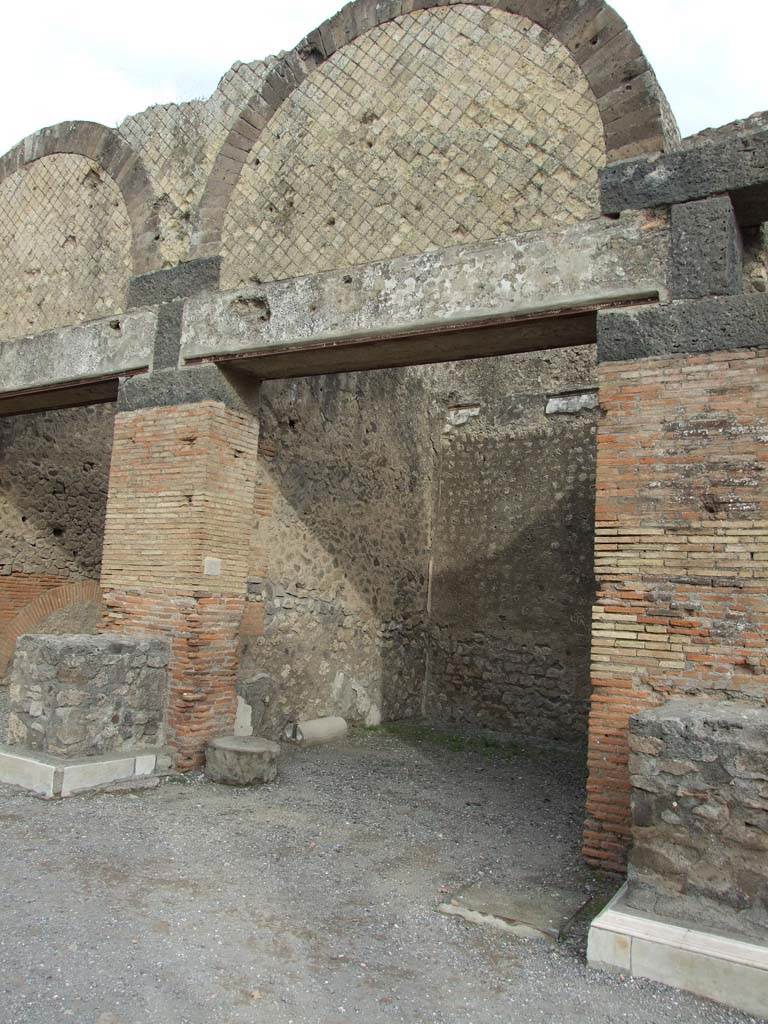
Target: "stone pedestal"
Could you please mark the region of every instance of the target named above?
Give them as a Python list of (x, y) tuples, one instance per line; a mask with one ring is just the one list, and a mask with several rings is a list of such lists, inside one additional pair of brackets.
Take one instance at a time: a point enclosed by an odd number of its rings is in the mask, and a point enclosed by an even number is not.
[(257, 737), (230, 736), (216, 738), (210, 742), (206, 749), (206, 775), (213, 781), (231, 785), (244, 786), (273, 782), (277, 775), (277, 758), (280, 753), (280, 747), (277, 743)]
[(19, 638), (10, 672), (10, 708), (8, 738), (10, 744), (64, 758), (77, 758), (108, 754), (139, 747), (157, 747), (163, 743), (163, 719), (168, 684), (169, 644), (162, 638), (103, 635), (63, 636), (29, 635)]
[(702, 928), (725, 932), (742, 939), (768, 943), (768, 707), (734, 702), (678, 700), (630, 719), (630, 775), (632, 787), (633, 846), (629, 861), (627, 905), (636, 910), (677, 919)]
[(763, 1017), (768, 1003), (768, 708), (754, 703), (676, 700), (656, 709), (633, 716), (630, 722), (630, 760), (633, 848), (629, 859), (629, 882), (590, 928), (588, 955), (589, 964), (659, 981)]

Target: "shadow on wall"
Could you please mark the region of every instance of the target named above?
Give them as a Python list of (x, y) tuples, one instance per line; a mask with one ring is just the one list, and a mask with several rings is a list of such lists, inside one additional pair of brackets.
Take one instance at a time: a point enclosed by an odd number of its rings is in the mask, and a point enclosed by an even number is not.
[(274, 490), (273, 515), (260, 523), (258, 544), (266, 553), (267, 571), (251, 583), (251, 597), (264, 604), (264, 634), (245, 643), (241, 661), (241, 684), (264, 711), (260, 729), (274, 734), (290, 716), (335, 713), (374, 724), (383, 718), (412, 717), (420, 713), (426, 658), (426, 621), (431, 498), (434, 468), (430, 403), (418, 375), (407, 369), (336, 375), (262, 385), (262, 446), (264, 473)]
[[(589, 683), (589, 637), (594, 588), (592, 561), (594, 522), (594, 415), (544, 419), (545, 395), (527, 396), (522, 423), (499, 426), (498, 420), (454, 438), (441, 438), (446, 410), (419, 368), (323, 377), (264, 385), (262, 437), (265, 471), (274, 489), (273, 516), (259, 525), (268, 566), (251, 584), (251, 598), (264, 608), (264, 634), (245, 641), (239, 682), (244, 700), (258, 708), (256, 725), (265, 733), (276, 734), (289, 718), (337, 713), (364, 722), (421, 717), (503, 731), (533, 731), (545, 740), (582, 741), (585, 732)], [(430, 559), (434, 559), (429, 613)]]
[[(590, 683), (591, 612), (595, 587), (592, 567), (593, 523), (584, 523), (580, 513), (594, 505), (594, 483), (587, 480), (562, 493), (558, 505), (551, 508), (538, 508), (529, 524), (505, 539), (505, 545), (484, 558), (437, 572), (433, 579), (434, 600), (430, 625), (431, 652), (425, 703), (426, 717), (436, 722), (458, 724), (526, 737), (531, 741), (583, 744), (586, 736)], [(574, 512), (577, 522), (569, 525), (565, 520)]]
[(266, 481), (273, 489), (272, 516), (258, 523), (257, 542), (267, 564), (251, 585), (251, 596), (264, 604), (264, 634), (245, 643), (240, 678), (265, 712), (261, 729), (274, 734), (292, 717), (334, 713), (374, 724), (383, 718), (413, 717), (420, 712), (425, 668), (425, 635), (433, 458), (429, 404), (419, 377), (410, 371), (393, 370), (268, 383), (262, 386), (262, 465)]
[(113, 429), (114, 408), (111, 404), (0, 419), (0, 661), (10, 657), (18, 630), (39, 632), (54, 606), (57, 618), (52, 621), (50, 632), (90, 632), (95, 612), (89, 599), (71, 596), (69, 609), (43, 599), (71, 584), (99, 579)]
[(32, 414), (0, 419), (0, 573), (46, 574), (66, 579), (97, 578), (99, 574), (113, 432), (114, 406), (110, 404)]

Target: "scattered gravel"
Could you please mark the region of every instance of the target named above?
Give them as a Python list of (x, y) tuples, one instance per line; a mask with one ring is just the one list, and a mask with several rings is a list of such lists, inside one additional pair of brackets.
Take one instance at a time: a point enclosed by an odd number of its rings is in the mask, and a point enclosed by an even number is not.
[(0, 932), (0, 1018), (4, 1024), (332, 1024), (349, 1021), (457, 1024), (612, 1024), (624, 1020), (649, 1024), (734, 1024), (750, 1018), (660, 986), (594, 971), (585, 964), (586, 914), (559, 946), (526, 941), (436, 913), (445, 892), (480, 880), (527, 887), (545, 882), (579, 889), (593, 896), (592, 915), (619, 883), (588, 871), (578, 854), (584, 786), (578, 766), (562, 754), (513, 755), (504, 751), (454, 750), (401, 736), (360, 731), (342, 745), (285, 754), (278, 783), (257, 789), (231, 789), (191, 777), (136, 794), (105, 794), (49, 803), (0, 786), (0, 817), (3, 926)]

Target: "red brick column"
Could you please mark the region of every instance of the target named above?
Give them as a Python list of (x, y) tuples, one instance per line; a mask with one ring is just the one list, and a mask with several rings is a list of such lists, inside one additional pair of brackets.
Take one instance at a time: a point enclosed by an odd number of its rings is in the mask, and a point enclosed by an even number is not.
[(102, 568), (102, 584), (106, 606), (103, 627), (109, 631), (163, 633), (171, 639), (171, 678), (166, 725), (168, 744), (175, 750), (179, 769), (199, 766), (208, 737), (231, 731), (235, 714), (238, 635), (244, 607), (253, 512), (258, 436), (258, 422), (248, 413), (234, 411), (218, 401), (203, 401), (194, 404), (150, 408), (121, 413), (116, 417)]
[(623, 871), (630, 832), (627, 757), (627, 718), (637, 710), (680, 696), (722, 699), (729, 696), (764, 703), (768, 694), (768, 351), (751, 349), (702, 355), (651, 358), (600, 364), (600, 398), (604, 413), (597, 441), (597, 603), (594, 610), (588, 801), (583, 854), (594, 865)]

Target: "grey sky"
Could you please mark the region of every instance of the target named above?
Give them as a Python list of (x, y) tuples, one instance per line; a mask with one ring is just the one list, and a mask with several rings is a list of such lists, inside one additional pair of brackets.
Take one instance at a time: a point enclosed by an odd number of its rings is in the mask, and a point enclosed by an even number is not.
[[(93, 0), (64, 3), (59, 0), (38, 0), (9, 6), (5, 13), (0, 65), (0, 94), (5, 98), (0, 123), (0, 154), (40, 127), (70, 119), (94, 120), (113, 126), (126, 116), (151, 105), (208, 96), (228, 67), (237, 60), (248, 61), (294, 47), (300, 38), (339, 8), (344, 0), (283, 0), (279, 2), (224, 0), (199, 6), (192, 0), (133, 0), (128, 8)], [(733, 0), (725, 7), (715, 0), (616, 0), (615, 7), (632, 29), (655, 68), (685, 135), (768, 108), (768, 2), (764, 0)]]

